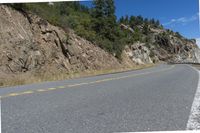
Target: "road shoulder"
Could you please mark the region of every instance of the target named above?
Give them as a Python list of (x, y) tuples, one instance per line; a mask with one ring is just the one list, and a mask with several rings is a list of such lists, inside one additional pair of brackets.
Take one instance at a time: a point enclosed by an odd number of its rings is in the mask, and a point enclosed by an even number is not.
[(193, 103), (191, 109), (191, 111), (187, 125), (186, 130), (199, 130), (200, 128), (200, 73), (199, 69), (200, 71), (200, 66), (194, 66), (190, 68), (194, 68), (192, 69), (195, 70), (199, 75), (198, 83), (196, 92)]

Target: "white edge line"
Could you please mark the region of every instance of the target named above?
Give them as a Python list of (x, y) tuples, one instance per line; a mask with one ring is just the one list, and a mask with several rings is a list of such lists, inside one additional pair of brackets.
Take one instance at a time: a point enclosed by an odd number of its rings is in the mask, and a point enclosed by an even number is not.
[(197, 72), (199, 76), (197, 89), (196, 92), (193, 103), (192, 105), (190, 114), (187, 125), (186, 130), (199, 130), (200, 128), (200, 121), (198, 123), (198, 118), (199, 116), (199, 121), (200, 119), (200, 71), (193, 67), (189, 65), (187, 65)]

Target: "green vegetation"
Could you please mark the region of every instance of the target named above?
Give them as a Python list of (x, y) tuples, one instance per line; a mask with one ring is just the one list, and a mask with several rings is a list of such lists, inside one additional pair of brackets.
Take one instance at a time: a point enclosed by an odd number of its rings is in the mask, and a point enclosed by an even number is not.
[[(127, 16), (121, 17), (118, 21), (115, 15), (115, 11), (114, 0), (94, 0), (92, 8), (90, 8), (80, 4), (79, 2), (70, 2), (48, 3), (44, 3), (12, 4), (11, 6), (20, 11), (25, 12), (31, 12), (36, 14), (47, 20), (54, 25), (62, 27), (66, 32), (68, 28), (74, 29), (75, 33), (84, 38), (85, 38), (114, 55), (120, 59), (122, 51), (125, 45), (129, 45), (134, 43), (138, 41), (147, 43), (149, 46), (151, 42), (151, 33), (150, 28), (158, 28), (162, 29), (163, 28), (159, 21), (154, 19), (150, 19), (144, 18), (141, 15), (137, 16)], [(127, 25), (131, 29), (122, 29), (121, 24)]]

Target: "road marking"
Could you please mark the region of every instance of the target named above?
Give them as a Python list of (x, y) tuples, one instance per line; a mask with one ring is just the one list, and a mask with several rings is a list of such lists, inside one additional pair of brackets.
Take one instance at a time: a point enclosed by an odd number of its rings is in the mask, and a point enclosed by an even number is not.
[(193, 103), (192, 105), (190, 114), (186, 129), (189, 130), (199, 130), (200, 128), (200, 74), (199, 70), (197, 70), (197, 69), (190, 66), (192, 68), (196, 71), (198, 72), (199, 76), (197, 89), (196, 92)]
[(158, 71), (151, 72), (147, 72), (138, 74), (134, 74), (126, 76), (124, 76), (113, 78), (109, 78), (95, 81), (90, 82), (87, 84), (92, 84), (104, 82), (108, 81), (117, 80), (128, 78), (133, 77), (144, 75), (150, 74), (153, 73), (161, 72), (169, 70), (175, 67), (174, 64), (172, 67)]
[(66, 85), (69, 87), (74, 87), (78, 86), (87, 85), (89, 83), (78, 83), (79, 84)]
[(35, 93), (32, 91), (24, 91), (26, 92), (19, 93), (19, 95), (30, 94)]
[(65, 88), (65, 86), (60, 86), (57, 88), (61, 89)]
[(56, 88), (48, 88), (48, 90), (56, 90)]
[(105, 82), (110, 81), (122, 79), (133, 77), (144, 75), (150, 74), (152, 73), (163, 72), (171, 69), (175, 67), (174, 65), (169, 68), (156, 71), (141, 73), (137, 74), (133, 74), (125, 76), (109, 78), (99, 80), (88, 82), (88, 83), (86, 82), (74, 84), (64, 86), (60, 86), (53, 88), (41, 89), (22, 92), (16, 93), (12, 93), (1, 96), (0, 95), (0, 99), (9, 97), (23, 95), (30, 94), (38, 92), (45, 92), (54, 90), (59, 89), (65, 88), (69, 87), (68, 88), (80, 86), (93, 84)]
[(35, 91), (39, 92), (44, 92), (49, 90), (46, 89), (40, 89)]
[(7, 96), (15, 96), (19, 95), (19, 93), (11, 93)]
[(88, 84), (92, 84), (104, 82), (108, 81), (115, 80), (115, 78), (109, 78), (105, 79), (94, 81), (88, 83)]

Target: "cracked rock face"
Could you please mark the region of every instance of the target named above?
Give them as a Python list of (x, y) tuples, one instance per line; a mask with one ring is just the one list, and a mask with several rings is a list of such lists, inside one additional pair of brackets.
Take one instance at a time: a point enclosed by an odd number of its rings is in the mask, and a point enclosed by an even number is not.
[(142, 43), (138, 42), (133, 44), (130, 46), (125, 48), (125, 52), (128, 56), (134, 63), (139, 64), (153, 63), (161, 61), (167, 62), (184, 63), (200, 63), (200, 50), (197, 45), (195, 41), (186, 39), (182, 37), (176, 37), (175, 35), (171, 34), (169, 38), (157, 36), (161, 33), (166, 32), (166, 30), (157, 30), (153, 29), (151, 35), (152, 40), (154, 41), (150, 42), (155, 44), (156, 45), (151, 44), (147, 45), (146, 43)]
[(1, 6), (0, 9), (1, 14), (0, 19), (0, 48), (2, 52), (0, 54), (0, 61), (1, 59), (0, 66), (1, 70), (5, 72), (23, 72), (28, 70), (32, 68), (33, 67), (37, 67), (37, 63), (39, 63), (40, 58), (36, 58), (36, 56), (40, 56), (38, 54), (37, 47), (34, 42), (33, 39), (33, 35), (29, 24), (27, 19), (21, 14), (17, 12), (14, 12), (5, 6)]
[(146, 44), (141, 43), (137, 42), (139, 43), (136, 43), (130, 46), (131, 47), (126, 47), (125, 52), (126, 50), (126, 53), (131, 59), (134, 63), (139, 65), (142, 64), (153, 63), (152, 59), (150, 57), (150, 50), (144, 45)]
[(35, 15), (29, 14), (23, 14), (11, 8), (4, 5), (0, 5), (0, 56), (0, 73), (8, 74), (11, 73), (18, 74), (16, 73), (33, 72), (38, 71), (43, 72), (48, 71), (52, 72), (63, 71), (67, 72), (89, 70), (91, 70), (117, 68), (122, 66), (117, 59), (103, 50), (84, 39), (80, 37), (73, 33), (70, 29), (66, 32), (60, 28), (50, 24), (46, 21)]

